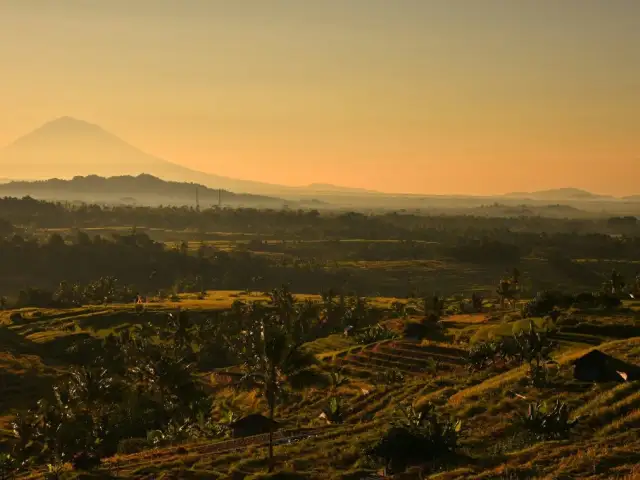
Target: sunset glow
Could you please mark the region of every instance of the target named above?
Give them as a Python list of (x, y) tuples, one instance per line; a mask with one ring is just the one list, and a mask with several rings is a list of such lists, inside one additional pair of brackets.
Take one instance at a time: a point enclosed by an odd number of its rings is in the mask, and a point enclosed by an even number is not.
[(0, 146), (57, 117), (68, 115), (98, 124), (148, 153), (204, 172), (286, 185), (300, 185), (320, 182), (395, 192), (488, 194), (572, 186), (615, 195), (640, 193), (637, 179), (640, 174), (640, 2), (633, 0), (498, 1), (372, 0), (275, 1), (135, 0), (42, 2), (33, 0), (10, 0), (0, 3)]

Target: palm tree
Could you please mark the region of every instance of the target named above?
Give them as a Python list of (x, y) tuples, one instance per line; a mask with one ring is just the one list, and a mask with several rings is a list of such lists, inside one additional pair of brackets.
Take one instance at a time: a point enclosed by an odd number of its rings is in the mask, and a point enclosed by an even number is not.
[(295, 305), (296, 301), (294, 296), (290, 291), (287, 285), (284, 285), (280, 288), (273, 289), (269, 294), (270, 304), (279, 316), (281, 321), (287, 329), (291, 329), (295, 312)]
[(345, 309), (345, 302), (344, 295), (339, 296), (339, 301), (336, 301), (336, 293), (330, 288), (327, 292), (322, 293), (322, 297), (320, 309), (320, 321), (322, 326), (328, 330), (337, 328), (342, 326)]
[(499, 284), (498, 288), (496, 291), (500, 299), (500, 304), (503, 310), (507, 301), (513, 308), (513, 303), (515, 299), (516, 292), (512, 280), (506, 279), (502, 279)]
[(314, 380), (308, 368), (316, 362), (315, 356), (302, 349), (300, 344), (293, 340), (292, 333), (286, 326), (286, 320), (278, 315), (266, 313), (253, 321), (250, 327), (244, 331), (237, 349), (238, 356), (242, 357), (245, 374), (240, 384), (262, 391), (266, 399), (269, 410), (269, 471), (273, 471), (274, 464), (273, 457), (273, 426), (277, 401), (282, 395), (287, 387), (300, 388)]
[(624, 289), (625, 285), (624, 277), (620, 274), (617, 270), (613, 269), (611, 275), (610, 283), (611, 287), (611, 293), (615, 295), (620, 293)]
[(168, 316), (168, 330), (175, 354), (179, 352), (186, 352), (188, 354), (192, 353), (192, 341), (191, 324), (187, 312), (178, 309), (178, 310), (175, 314), (171, 313)]

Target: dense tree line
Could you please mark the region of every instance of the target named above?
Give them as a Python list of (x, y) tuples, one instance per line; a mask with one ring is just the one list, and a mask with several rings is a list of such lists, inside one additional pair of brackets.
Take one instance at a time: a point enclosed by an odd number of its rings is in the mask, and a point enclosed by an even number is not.
[(155, 292), (160, 289), (167, 289), (186, 279), (201, 279), (201, 288), (218, 288), (222, 286), (241, 288), (250, 285), (252, 276), (262, 273), (267, 266), (265, 259), (253, 258), (245, 253), (231, 253), (219, 252), (210, 257), (190, 255), (183, 249), (171, 249), (141, 233), (133, 233), (125, 235), (116, 235), (109, 239), (98, 236), (91, 238), (84, 232), (79, 232), (71, 242), (66, 242), (59, 234), (54, 234), (45, 242), (16, 235), (10, 238), (0, 240), (0, 284), (6, 293), (14, 293), (21, 288), (33, 287), (48, 289), (53, 293), (63, 281), (70, 285), (76, 283), (87, 284), (101, 278), (114, 277), (142, 293)]
[[(0, 294), (14, 297), (20, 289), (31, 287), (49, 290), (53, 294), (61, 282), (86, 285), (101, 278), (113, 277), (140, 293), (156, 293), (160, 290), (198, 291), (204, 289), (268, 289), (284, 283), (293, 283), (300, 292), (318, 292), (327, 284), (367, 294), (382, 292), (390, 295), (407, 294), (407, 280), (370, 271), (362, 272), (341, 262), (366, 260), (379, 261), (447, 260), (498, 268), (516, 265), (525, 258), (542, 259), (571, 281), (583, 286), (598, 286), (602, 279), (576, 260), (583, 259), (636, 261), (640, 250), (640, 234), (613, 235), (608, 232), (610, 222), (595, 220), (559, 220), (527, 217), (504, 219), (464, 216), (422, 216), (411, 214), (320, 213), (316, 211), (233, 209), (212, 209), (201, 211), (190, 208), (164, 207), (106, 207), (95, 205), (72, 206), (35, 200), (0, 198)], [(151, 228), (179, 230), (186, 238), (205, 240), (227, 231), (227, 238), (253, 238), (249, 244), (238, 243), (233, 251), (227, 252), (206, 246), (190, 251), (186, 244), (171, 248), (149, 236), (159, 231)], [(91, 236), (82, 229), (130, 226), (130, 233), (110, 236)], [(62, 232), (43, 237), (41, 229), (55, 228)], [(265, 257), (264, 252), (279, 254)]]
[(434, 216), (401, 212), (374, 214), (366, 214), (354, 212), (331, 212), (321, 213), (315, 210), (261, 210), (250, 208), (212, 208), (200, 210), (192, 207), (166, 207), (77, 205), (41, 201), (26, 197), (22, 199), (12, 198), (0, 198), (0, 210), (2, 217), (15, 225), (43, 228), (72, 228), (137, 226), (172, 230), (217, 231), (260, 234), (284, 238), (319, 239), (344, 238), (391, 239), (438, 241), (449, 240), (450, 235), (468, 237), (480, 236), (489, 232), (570, 233), (598, 233), (603, 234), (622, 233), (634, 235), (640, 234), (640, 223), (628, 219), (622, 222), (618, 219), (557, 219), (529, 216), (506, 218), (464, 215)]

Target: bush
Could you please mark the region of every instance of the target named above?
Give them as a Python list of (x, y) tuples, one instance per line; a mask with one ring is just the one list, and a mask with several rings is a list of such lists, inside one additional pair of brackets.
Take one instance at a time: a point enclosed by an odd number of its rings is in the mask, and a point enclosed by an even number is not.
[(544, 291), (538, 293), (535, 298), (527, 302), (523, 310), (523, 315), (526, 317), (543, 317), (551, 314), (556, 307), (563, 308), (569, 308), (574, 303), (575, 299), (570, 295), (566, 295), (557, 291)]
[(405, 379), (404, 374), (400, 370), (396, 369), (388, 369), (378, 373), (375, 377), (376, 382), (386, 385), (394, 385), (403, 383)]
[(586, 309), (591, 308), (598, 308), (598, 307), (607, 309), (619, 307), (621, 304), (621, 300), (615, 295), (605, 292), (592, 293), (588, 292), (582, 292), (575, 297), (573, 305), (578, 308)]
[(152, 446), (149, 441), (145, 438), (128, 438), (119, 441), (117, 448), (117, 454), (130, 454), (139, 453), (149, 448)]
[(428, 325), (422, 322), (410, 321), (405, 323), (404, 328), (404, 336), (410, 338), (421, 340), (428, 337), (430, 332), (433, 329)]
[(620, 299), (616, 296), (611, 294), (605, 293), (599, 293), (596, 297), (596, 305), (601, 308), (610, 309), (619, 307), (622, 303)]
[(100, 465), (100, 458), (93, 454), (86, 452), (81, 452), (74, 455), (71, 461), (72, 465), (75, 470), (79, 470), (88, 471), (92, 470)]
[(20, 291), (16, 304), (16, 308), (31, 307), (47, 308), (53, 306), (53, 292), (48, 291), (35, 288), (29, 288)]
[(499, 355), (502, 348), (502, 342), (493, 341), (491, 342), (484, 342), (473, 344), (469, 350), (468, 362), (471, 369), (476, 370), (480, 370), (488, 367), (492, 365), (500, 355)]
[(386, 340), (397, 338), (396, 333), (390, 330), (381, 324), (376, 324), (376, 325), (366, 328), (360, 332), (357, 333), (354, 337), (357, 342), (363, 345), (365, 345)]
[(329, 400), (326, 407), (323, 410), (324, 417), (329, 424), (339, 424), (344, 422), (344, 410), (342, 407), (342, 403), (341, 398), (336, 396), (332, 396)]
[(387, 469), (387, 473), (396, 473), (404, 470), (409, 466), (435, 460), (452, 454), (456, 450), (462, 422), (441, 418), (436, 412), (433, 404), (428, 403), (418, 412), (412, 407), (402, 407), (401, 410), (404, 416), (404, 421), (391, 427), (380, 439), (377, 443), (364, 452), (367, 456), (380, 463)]
[(527, 413), (520, 416), (520, 421), (525, 428), (539, 439), (551, 439), (564, 438), (568, 436), (572, 428), (576, 425), (578, 418), (571, 420), (567, 405), (557, 400), (551, 409), (544, 403), (532, 403), (528, 406)]

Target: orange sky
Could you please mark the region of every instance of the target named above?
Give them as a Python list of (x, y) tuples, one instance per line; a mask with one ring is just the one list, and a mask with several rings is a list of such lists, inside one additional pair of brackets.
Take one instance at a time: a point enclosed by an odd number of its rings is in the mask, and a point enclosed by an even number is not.
[(69, 115), (100, 125), (147, 152), (196, 169), (233, 177), (296, 185), (321, 182), (399, 192), (484, 194), (572, 186), (613, 194), (640, 193), (640, 32), (640, 2), (636, 0), (413, 0), (233, 1), (202, 0), (68, 1), (5, 0), (0, 5), (0, 146), (58, 116)]

